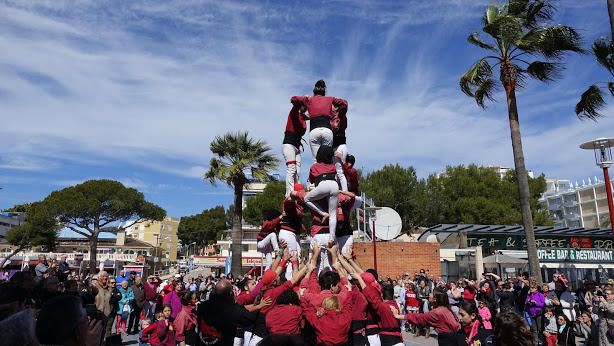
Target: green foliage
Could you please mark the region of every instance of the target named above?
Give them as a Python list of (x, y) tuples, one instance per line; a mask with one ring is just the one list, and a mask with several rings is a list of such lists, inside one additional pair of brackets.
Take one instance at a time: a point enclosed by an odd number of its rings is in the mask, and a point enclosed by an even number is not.
[(178, 236), (181, 240), (183, 244), (190, 244), (195, 241), (198, 244), (210, 244), (219, 238), (222, 232), (227, 229), (226, 214), (223, 206), (219, 206), (205, 210), (198, 214), (189, 216), (182, 217), (178, 229)]
[(262, 215), (265, 210), (274, 209), (281, 210), (281, 204), (285, 197), (285, 182), (275, 181), (267, 184), (263, 192), (247, 200), (246, 206), (243, 212), (244, 219), (248, 224), (255, 225), (260, 225), (262, 221)]
[[(508, 88), (522, 87), (525, 78), (530, 77), (545, 82), (552, 81), (559, 77), (565, 66), (560, 62), (566, 52), (582, 53), (581, 36), (571, 27), (560, 25), (548, 26), (547, 21), (552, 18), (553, 8), (547, 1), (537, 0), (511, 0), (499, 5), (495, 4), (488, 5), (482, 20), (483, 26), (482, 31), (488, 36), (482, 39), (478, 33), (471, 33), (467, 39), (469, 43), (487, 51), (488, 55), (481, 58), (468, 69), (460, 78), (460, 89), (467, 95), (474, 98), (476, 102), (481, 108), (485, 108), (485, 100), (494, 100), (493, 94), (500, 82)], [(499, 78), (494, 78), (492, 71), (493, 66), (499, 66), (502, 72)]]
[(39, 246), (45, 246), (53, 249), (59, 228), (61, 227), (46, 206), (39, 202), (28, 204), (24, 223), (8, 230), (5, 236), (5, 240), (10, 244), (20, 249), (24, 249)]
[[(602, 116), (601, 111), (605, 105), (602, 88), (608, 87), (607, 88), (612, 96), (614, 96), (614, 82), (611, 81), (606, 83), (597, 83), (590, 86), (587, 90), (583, 92), (579, 101), (576, 105), (575, 109), (576, 115), (582, 119), (587, 119), (596, 120)], [(593, 43), (592, 50), (597, 62), (609, 72), (611, 77), (614, 77), (614, 42), (605, 38), (600, 38)]]
[(32, 204), (31, 203), (28, 203), (24, 204), (19, 204), (12, 207), (4, 210), (4, 211), (9, 212), (27, 212), (27, 211)]
[(238, 132), (236, 133), (228, 133), (222, 136), (216, 136), (210, 145), (210, 150), (215, 155), (211, 159), (209, 168), (204, 177), (213, 184), (218, 180), (223, 181), (230, 186), (235, 186), (238, 184), (243, 184), (247, 182), (245, 171), (250, 170), (253, 178), (262, 181), (267, 181), (271, 179), (270, 172), (276, 169), (279, 162), (277, 158), (269, 153), (271, 147), (263, 141), (250, 138), (248, 132)]
[(166, 213), (161, 207), (145, 200), (142, 193), (133, 188), (128, 188), (119, 182), (111, 180), (90, 180), (83, 183), (52, 192), (43, 202), (50, 212), (62, 223), (77, 233), (87, 237), (97, 237), (98, 233), (102, 227), (130, 221), (161, 220), (165, 217)]
[(366, 193), (368, 197), (372, 198), (376, 205), (390, 207), (397, 211), (401, 216), (403, 224), (406, 229), (417, 225), (416, 211), (418, 210), (417, 201), (415, 194), (419, 190), (417, 187), (419, 183), (416, 174), (415, 169), (411, 167), (404, 168), (397, 164), (393, 165), (387, 165), (379, 170), (372, 172), (361, 178), (360, 186), (362, 191)]
[[(511, 171), (502, 179), (493, 169), (474, 165), (447, 167), (446, 171), (439, 175), (432, 175), (425, 179), (417, 180), (413, 167), (403, 168), (397, 165), (388, 165), (369, 174), (361, 181), (361, 187), (378, 206), (387, 206), (396, 210), (402, 217), (404, 229), (408, 229), (414, 226), (430, 226), (442, 223), (501, 224), (509, 225), (522, 223), (515, 173)], [(529, 178), (531, 197), (530, 201), (535, 225), (552, 225), (553, 221), (537, 202), (540, 196), (546, 189), (545, 179), (543, 175), (533, 179)]]

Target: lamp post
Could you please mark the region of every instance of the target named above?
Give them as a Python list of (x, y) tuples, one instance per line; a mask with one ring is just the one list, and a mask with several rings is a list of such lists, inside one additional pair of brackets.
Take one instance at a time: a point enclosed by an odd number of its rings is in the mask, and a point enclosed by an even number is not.
[(377, 273), (378, 269), (377, 264), (377, 256), (376, 235), (376, 214), (377, 210), (382, 209), (379, 207), (366, 207), (365, 210), (368, 211), (369, 215), (369, 220), (372, 221), (372, 236), (373, 258), (373, 263), (374, 269)]
[(612, 194), (612, 189), (608, 169), (612, 164), (612, 154), (611, 147), (614, 146), (614, 138), (597, 138), (597, 139), (581, 144), (579, 148), (587, 150), (593, 150), (596, 164), (603, 169), (604, 178), (604, 182), (606, 189), (610, 221), (610, 226), (614, 236), (614, 204)]

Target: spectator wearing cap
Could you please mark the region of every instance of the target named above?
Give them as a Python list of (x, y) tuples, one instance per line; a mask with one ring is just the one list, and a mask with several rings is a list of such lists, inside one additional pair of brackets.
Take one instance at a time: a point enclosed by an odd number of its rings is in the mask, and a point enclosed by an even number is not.
[(129, 279), (125, 276), (125, 272), (124, 270), (120, 270), (120, 274), (115, 277), (115, 283), (118, 288), (121, 286), (121, 282), (128, 280)]

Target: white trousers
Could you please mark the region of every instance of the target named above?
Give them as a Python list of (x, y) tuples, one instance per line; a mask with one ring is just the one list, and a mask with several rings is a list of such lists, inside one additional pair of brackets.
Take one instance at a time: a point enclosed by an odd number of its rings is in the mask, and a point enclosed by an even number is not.
[(328, 200), (328, 211), (329, 217), (328, 222), (330, 231), (329, 238), (331, 241), (335, 241), (335, 234), (337, 221), (337, 217), (338, 195), (339, 191), (337, 182), (333, 180), (324, 180), (319, 183), (319, 185), (312, 190), (305, 196), (304, 201), (307, 206), (321, 216), (322, 216), (326, 213), (315, 201), (326, 199)]
[[(298, 235), (293, 232), (283, 229), (279, 230), (279, 241), (283, 240), (286, 242), (288, 251), (290, 255), (296, 254), (300, 258), (301, 251), (300, 244), (300, 239)], [(291, 279), (292, 275), (292, 265), (289, 261), (286, 268), (286, 279)]]
[(311, 240), (321, 247), (325, 247), (320, 251), (320, 263), (318, 267), (318, 274), (323, 270), (327, 268), (332, 269), (332, 265), (330, 255), (326, 249), (330, 238), (329, 234), (316, 234)]
[[(245, 331), (244, 334), (243, 342), (242, 346), (248, 346), (251, 338), (253, 334), (249, 331)], [(241, 346), (240, 344), (239, 346)]]
[[(348, 149), (346, 144), (342, 144), (334, 148), (334, 152), (335, 154), (333, 163), (334, 162), (337, 174), (337, 178), (340, 184), (342, 191), (348, 191), (348, 186), (346, 177), (345, 177), (342, 164), (345, 162), (348, 153)], [(337, 157), (335, 153), (342, 153), (342, 158)]]
[(286, 197), (293, 191), (295, 182), (299, 181), (300, 177), (301, 158), (301, 154), (300, 149), (291, 144), (283, 144), (282, 151), (286, 164), (287, 171), (286, 172)]
[(272, 257), (273, 252), (279, 250), (278, 240), (276, 233), (272, 232), (263, 239), (257, 242), (257, 250), (265, 255), (266, 260), (265, 261), (267, 270), (271, 266), (272, 262)]
[(310, 145), (312, 153), (314, 160), (315, 160), (318, 150), (320, 146), (325, 145), (332, 146), (333, 140), (333, 135), (332, 130), (324, 127), (318, 127), (310, 131)]
[(352, 254), (353, 244), (353, 235), (344, 235), (346, 236), (342, 236), (338, 237), (338, 242), (340, 253), (343, 254), (350, 256)]
[(244, 340), (245, 339), (241, 338), (235, 336), (233, 344), (233, 346), (243, 346), (244, 342)]
[(373, 334), (375, 335), (371, 335), (367, 336), (368, 341), (370, 346), (381, 346), (381, 344), (380, 339), (378, 334)]
[(260, 336), (254, 335), (252, 334), (250, 339), (249, 340), (248, 346), (257, 346), (263, 338), (259, 337)]

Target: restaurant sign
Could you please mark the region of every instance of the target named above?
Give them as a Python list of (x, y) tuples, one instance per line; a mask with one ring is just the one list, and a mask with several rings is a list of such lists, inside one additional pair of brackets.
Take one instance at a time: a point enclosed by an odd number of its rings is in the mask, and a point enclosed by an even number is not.
[[(612, 239), (581, 236), (575, 236), (569, 237), (549, 235), (543, 236), (536, 237), (536, 244), (538, 248), (589, 248), (610, 249), (614, 248), (614, 244)], [(488, 252), (495, 250), (523, 250), (527, 248), (526, 243), (526, 237), (518, 235), (507, 236), (499, 235), (483, 235), (478, 236), (471, 236), (467, 238), (467, 246), (472, 247), (477, 246), (481, 246), (486, 249), (490, 249)]]
[(577, 249), (569, 248), (565, 249), (557, 248), (549, 248), (545, 249), (538, 249), (538, 259), (542, 262), (567, 262), (588, 263), (586, 262), (595, 263), (612, 263), (614, 260), (614, 250), (610, 249)]

